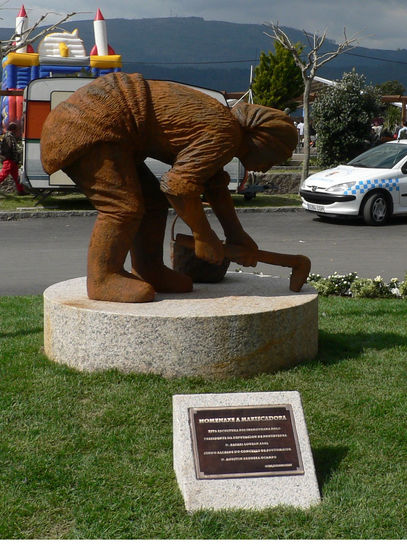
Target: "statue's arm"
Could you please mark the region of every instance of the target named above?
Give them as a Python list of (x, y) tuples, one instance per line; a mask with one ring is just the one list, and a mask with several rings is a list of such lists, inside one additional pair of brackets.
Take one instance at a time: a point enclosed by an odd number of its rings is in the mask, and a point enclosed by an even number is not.
[(236, 252), (232, 260), (244, 266), (255, 266), (257, 263), (257, 252), (258, 248), (256, 244), (244, 230), (238, 218), (228, 186), (229, 180), (229, 176), (224, 170), (220, 171), (210, 180), (205, 188), (205, 196), (221, 224), (225, 234), (227, 244), (238, 245), (234, 248)]
[(171, 205), (192, 231), (195, 242), (195, 252), (196, 256), (211, 263), (218, 264), (222, 263), (224, 256), (223, 245), (211, 228), (204, 212), (201, 199), (199, 195), (185, 196), (177, 196), (165, 193)]
[(222, 167), (234, 157), (236, 147), (233, 135), (203, 133), (188, 146), (179, 153), (172, 167), (161, 179), (161, 189), (166, 195), (170, 203), (187, 225), (191, 228), (195, 241), (195, 252), (198, 257), (207, 261), (218, 264), (223, 263), (224, 253), (222, 244), (210, 226), (205, 214), (200, 197), (202, 193), (206, 193), (210, 187), (227, 186), (227, 182), (218, 180), (219, 175), (223, 173)]

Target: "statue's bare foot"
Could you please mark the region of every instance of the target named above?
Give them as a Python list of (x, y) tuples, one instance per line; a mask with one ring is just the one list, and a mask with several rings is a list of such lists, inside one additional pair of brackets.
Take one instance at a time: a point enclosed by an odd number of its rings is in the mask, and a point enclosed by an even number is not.
[(88, 277), (87, 284), (88, 295), (90, 299), (106, 301), (130, 303), (140, 303), (153, 301), (155, 296), (155, 290), (151, 285), (126, 272), (121, 273), (114, 273), (106, 275), (103, 279), (97, 280), (93, 280)]
[[(182, 293), (191, 292), (193, 288), (192, 279), (186, 275), (173, 270), (162, 264), (143, 271), (143, 279), (152, 285), (156, 292), (165, 293)], [(139, 275), (133, 271), (134, 276)]]

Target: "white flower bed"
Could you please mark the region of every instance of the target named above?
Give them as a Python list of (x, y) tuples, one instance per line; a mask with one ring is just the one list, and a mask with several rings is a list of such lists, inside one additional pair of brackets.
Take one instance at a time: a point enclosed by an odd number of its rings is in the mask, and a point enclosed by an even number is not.
[(334, 295), (363, 298), (407, 298), (407, 272), (405, 279), (401, 283), (397, 278), (393, 278), (387, 284), (380, 275), (373, 279), (367, 278), (358, 278), (356, 271), (345, 275), (341, 275), (336, 272), (328, 277), (324, 277), (318, 274), (309, 274), (308, 281), (322, 296)]

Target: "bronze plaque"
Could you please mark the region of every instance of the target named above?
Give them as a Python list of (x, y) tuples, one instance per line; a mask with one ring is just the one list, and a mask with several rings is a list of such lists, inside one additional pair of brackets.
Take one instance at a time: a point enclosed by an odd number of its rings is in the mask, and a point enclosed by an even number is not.
[(280, 405), (213, 408), (189, 408), (195, 466), (197, 479), (208, 479), (242, 477), (257, 477), (283, 475), (296, 475), (304, 473), (292, 408), (289, 404)]

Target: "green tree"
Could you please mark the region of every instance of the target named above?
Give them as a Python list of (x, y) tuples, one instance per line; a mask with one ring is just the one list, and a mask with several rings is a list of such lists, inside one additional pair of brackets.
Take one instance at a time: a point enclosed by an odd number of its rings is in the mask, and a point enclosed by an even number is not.
[(366, 84), (364, 76), (353, 71), (349, 73), (345, 73), (340, 81), (334, 86), (328, 87), (318, 95), (313, 105), (313, 119), (317, 133), (317, 148), (320, 165), (329, 166), (346, 162), (360, 153), (370, 145), (371, 120), (381, 113), (382, 105), (379, 92), (375, 87)]
[(304, 126), (304, 159), (302, 165), (301, 182), (308, 177), (309, 170), (310, 150), (310, 99), (312, 84), (318, 70), (324, 65), (342, 53), (354, 47), (356, 41), (355, 37), (348, 38), (344, 29), (344, 40), (340, 43), (335, 45), (336, 49), (324, 52), (321, 50), (326, 40), (326, 31), (320, 36), (316, 33), (311, 34), (303, 31), (308, 43), (308, 50), (306, 56), (302, 56), (298, 53), (297, 49), (288, 36), (279, 25), (272, 22), (268, 25), (272, 33), (264, 33), (268, 36), (281, 44), (286, 50), (290, 52), (296, 64), (300, 69), (304, 85), (303, 98)]
[[(261, 52), (259, 65), (255, 69), (255, 77), (253, 81), (252, 87), (255, 103), (283, 110), (286, 108), (293, 109), (297, 106), (294, 99), (303, 93), (304, 86), (300, 70), (297, 66), (290, 52), (285, 49), (280, 43), (274, 42), (275, 53), (269, 51), (268, 54)], [(295, 45), (299, 55), (300, 55), (303, 49), (302, 45), (299, 43)]]
[(391, 80), (393, 81), (387, 81), (380, 84), (376, 84), (376, 87), (379, 91), (381, 95), (403, 95), (405, 91), (405, 89), (404, 85), (400, 82), (396, 80)]

